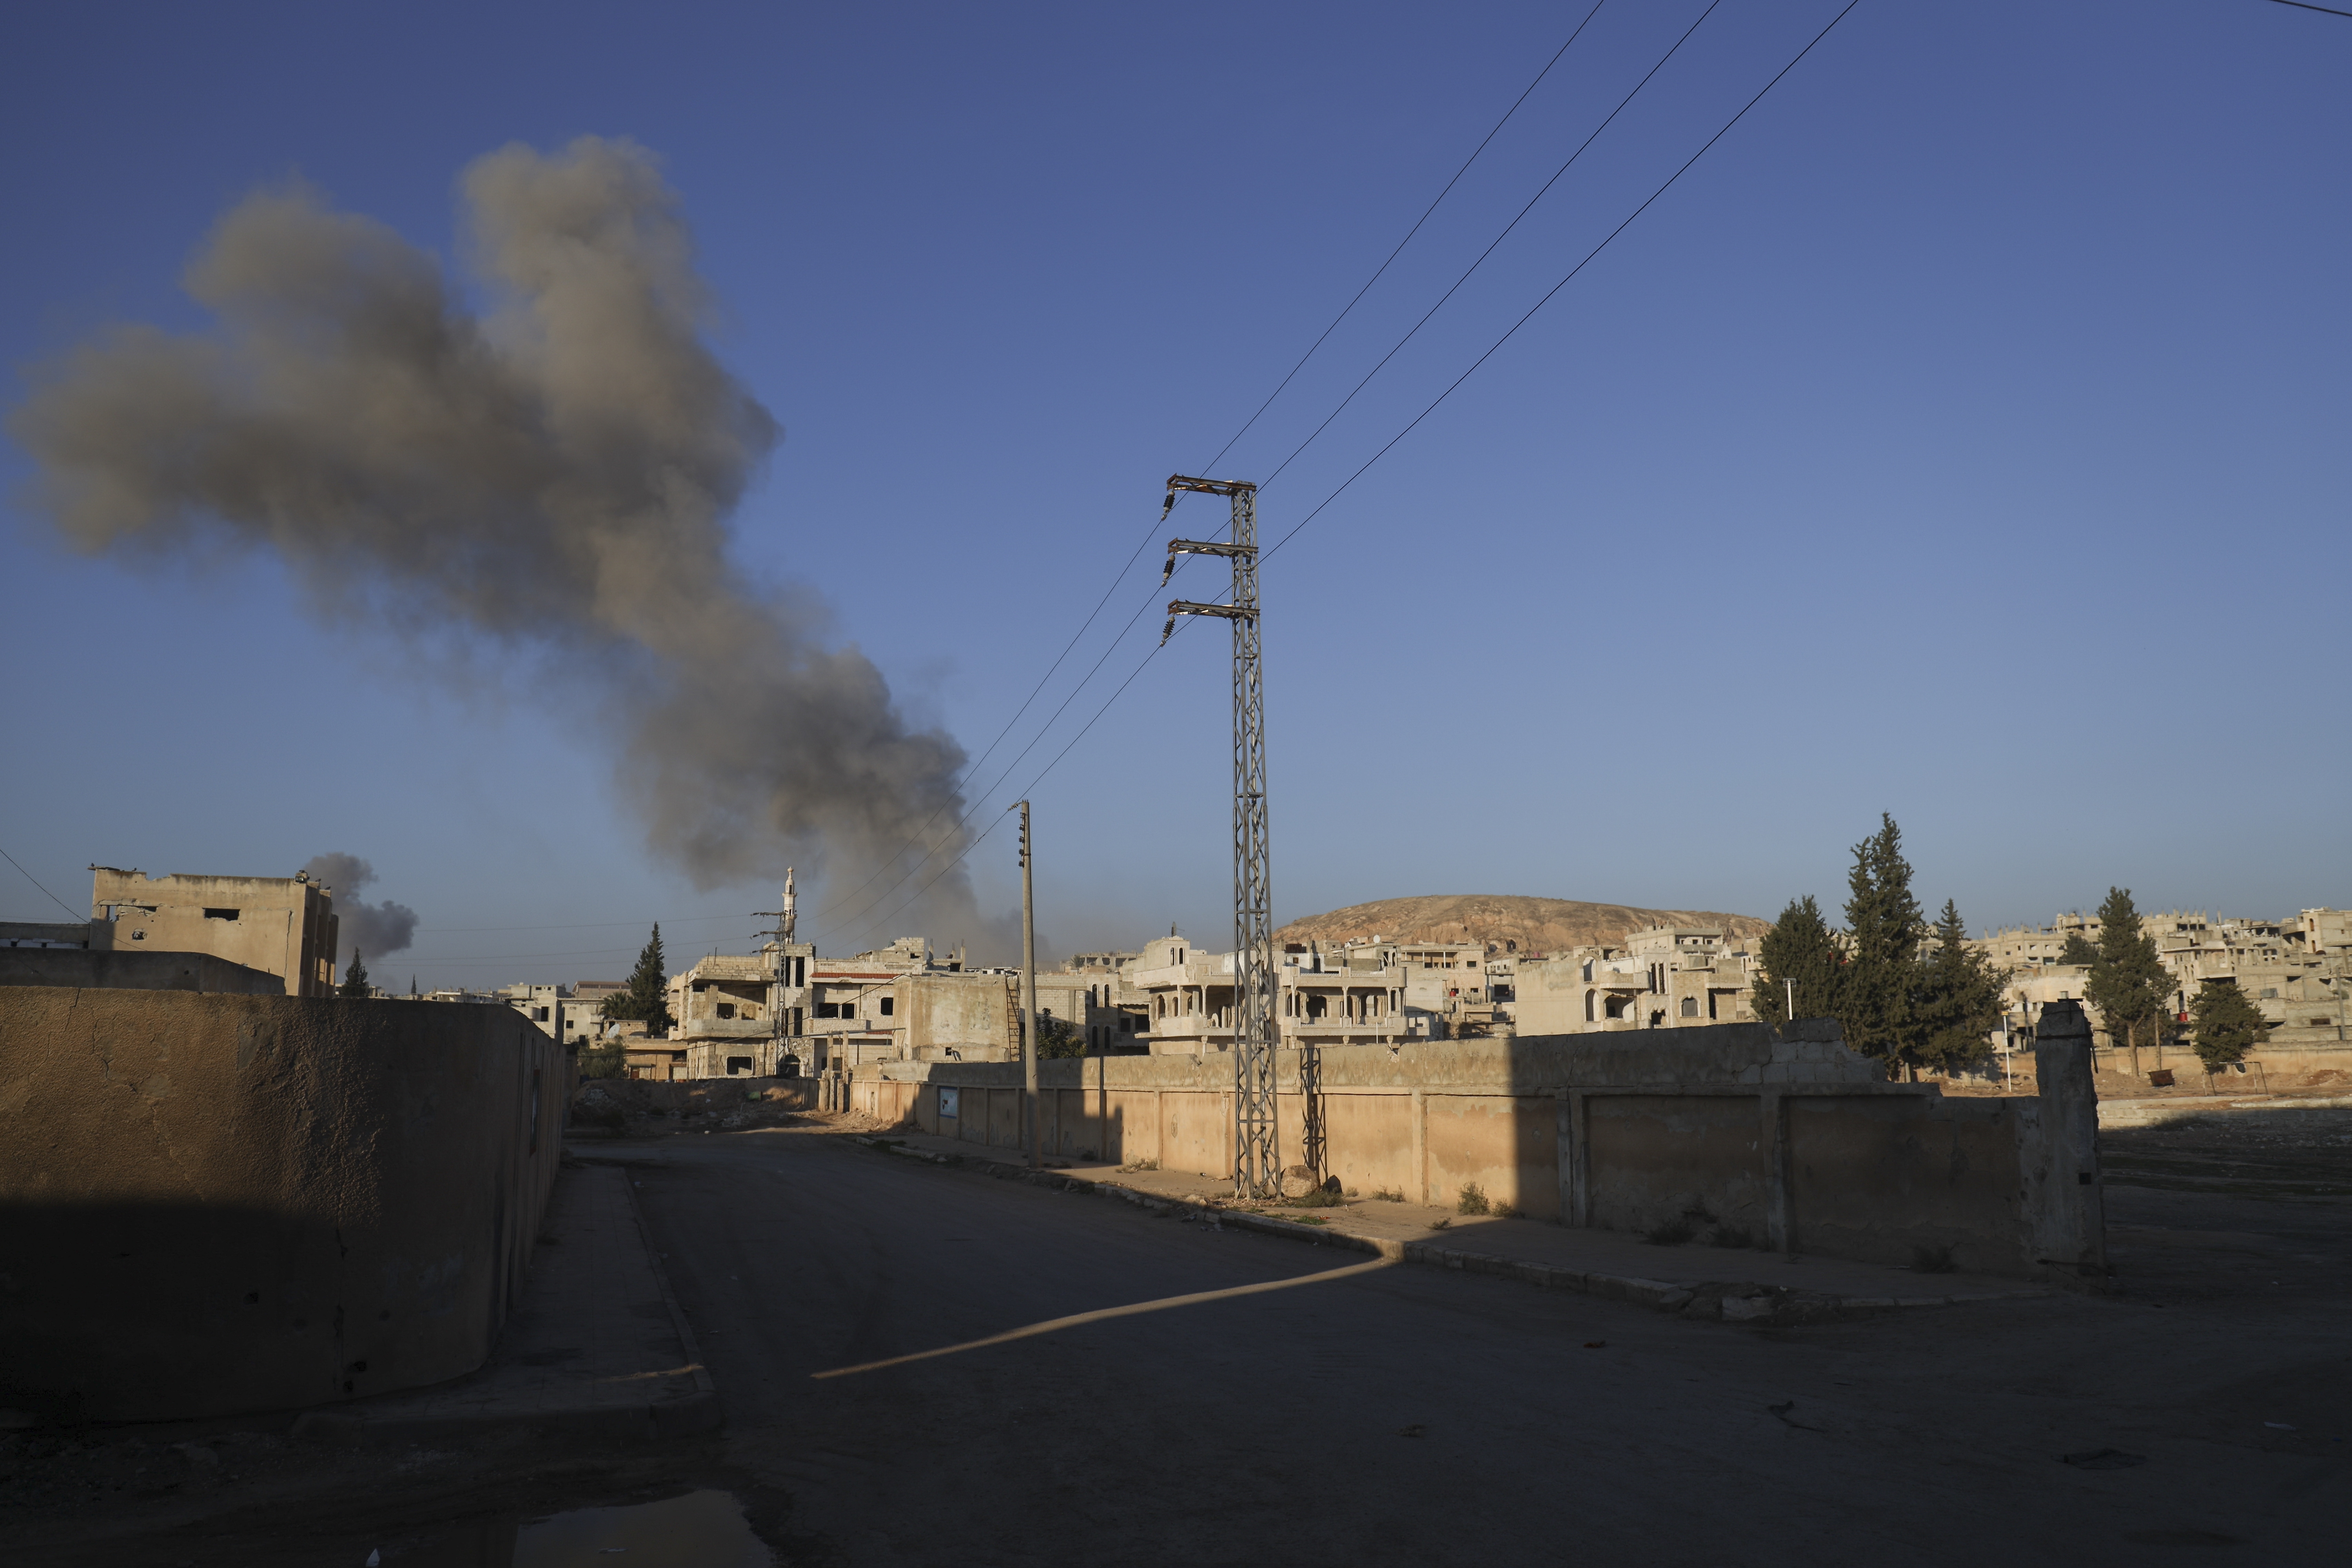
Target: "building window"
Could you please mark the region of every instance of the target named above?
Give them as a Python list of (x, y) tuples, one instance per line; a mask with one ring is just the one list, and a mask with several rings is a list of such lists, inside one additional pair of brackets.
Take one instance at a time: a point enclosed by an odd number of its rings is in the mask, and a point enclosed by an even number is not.
[(895, 1010), (895, 996), (886, 994), (880, 997), (878, 1006), (879, 1015), (883, 1016), (893, 1016)]
[(752, 1058), (730, 1056), (726, 1060), (727, 1073), (730, 1076), (749, 1074), (754, 1070), (754, 1062)]
[(819, 1001), (815, 1005), (816, 1016), (819, 1019), (838, 1018), (844, 1016), (841, 1004)]
[(536, 1009), (536, 1021), (546, 1022), (550, 1019), (550, 1009), (544, 1005)]
[(226, 921), (235, 921), (239, 919), (240, 910), (234, 908), (206, 908), (204, 911), (204, 918), (207, 920), (215, 920)]
[(715, 1005), (716, 1016), (722, 1019), (732, 1019), (735, 1016), (735, 1008), (732, 1003), (719, 1003)]
[(1698, 1005), (1696, 997), (1686, 995), (1681, 999), (1680, 1011), (1682, 1017), (1696, 1018), (1698, 1015)]

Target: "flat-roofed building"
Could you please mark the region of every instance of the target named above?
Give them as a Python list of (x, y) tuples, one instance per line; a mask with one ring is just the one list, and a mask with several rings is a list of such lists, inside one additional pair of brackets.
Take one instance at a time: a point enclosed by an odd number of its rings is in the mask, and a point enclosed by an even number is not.
[(89, 945), (97, 950), (206, 953), (280, 977), (290, 995), (320, 996), (334, 994), (338, 926), (330, 889), (299, 872), (293, 878), (257, 878), (177, 874), (147, 878), (137, 870), (94, 866)]

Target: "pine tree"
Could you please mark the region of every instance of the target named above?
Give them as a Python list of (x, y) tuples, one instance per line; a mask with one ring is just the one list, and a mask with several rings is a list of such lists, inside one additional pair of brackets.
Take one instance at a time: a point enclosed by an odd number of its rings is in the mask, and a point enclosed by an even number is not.
[(2058, 960), (2059, 964), (2084, 967), (2089, 967), (2098, 962), (2098, 949), (2085, 939), (2080, 930), (2068, 931)]
[(2191, 1037), (2197, 1053), (2209, 1070), (2241, 1060), (2250, 1047), (2266, 1041), (2268, 1023), (2257, 1005), (2231, 979), (2210, 979), (2204, 981), (2189, 1006)]
[(676, 1021), (667, 1006), (667, 968), (659, 930), (656, 922), (629, 977), (627, 989), (607, 997), (600, 1011), (604, 1019), (643, 1021), (653, 1037), (665, 1037)]
[(1948, 900), (1934, 929), (1936, 939), (1922, 963), (1913, 1008), (1919, 1024), (1918, 1058), (1948, 1072), (1986, 1058), (1991, 1052), (1990, 1035), (2001, 1020), (2003, 984), (1986, 954), (1967, 945), (1966, 929), (1952, 900)]
[(1882, 813), (1882, 829), (1853, 848), (1854, 863), (1849, 876), (1850, 897), (1845, 908), (1848, 939), (1847, 963), (1838, 986), (1837, 1011), (1848, 1047), (1867, 1056), (1916, 1062), (1920, 1034), (1912, 1005), (1924, 921), (1910, 886), (1912, 868), (1901, 853), (1901, 832), (1890, 815)]
[(2162, 964), (2155, 942), (2143, 931), (2129, 889), (2113, 887), (2098, 912), (2101, 922), (2097, 961), (2092, 967), (2084, 986), (2085, 999), (2099, 1009), (2112, 1041), (2126, 1047), (2140, 1043), (2158, 1044), (2168, 994), (2173, 990), (2173, 979)]
[(1753, 988), (1752, 1004), (1759, 1019), (1775, 1025), (1784, 1022), (1792, 981), (1796, 1017), (1800, 1019), (1835, 1016), (1844, 954), (1811, 894), (1791, 900), (1759, 945), (1760, 972)]
[(372, 994), (372, 986), (360, 952), (355, 948), (344, 979), (337, 993), (341, 997), (348, 999), (367, 999)]

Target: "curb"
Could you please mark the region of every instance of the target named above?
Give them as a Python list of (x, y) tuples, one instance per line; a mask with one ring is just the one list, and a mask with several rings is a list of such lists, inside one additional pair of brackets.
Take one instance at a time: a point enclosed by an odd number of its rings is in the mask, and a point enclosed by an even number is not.
[[(523, 1431), (541, 1438), (591, 1439), (606, 1444), (652, 1441), (716, 1430), (723, 1424), (723, 1414), (714, 1387), (635, 1194), (634, 1182), (625, 1181), (625, 1193), (657, 1288), (688, 1362), (694, 1392), (675, 1399), (655, 1399), (573, 1410), (403, 1415), (390, 1409), (373, 1412), (358, 1404), (307, 1411), (295, 1421), (289, 1435), (344, 1447), (469, 1440), (505, 1431)], [(412, 1390), (380, 1396), (387, 1406), (430, 1390)]]
[(1542, 1288), (1562, 1289), (1647, 1307), (1697, 1321), (1769, 1326), (1853, 1320), (1914, 1310), (2048, 1296), (2050, 1290), (2028, 1288), (2014, 1291), (1914, 1298), (1841, 1296), (1743, 1281), (1706, 1281), (1695, 1286), (1549, 1265), (1428, 1242), (1370, 1237), (1242, 1211), (1221, 1209), (1197, 1199), (1172, 1196), (987, 1158), (943, 1154), (908, 1147), (884, 1137), (854, 1134), (851, 1141), (889, 1154), (939, 1165), (956, 1165), (1055, 1190), (1108, 1195), (1152, 1210), (1191, 1209), (1212, 1216), (1211, 1223), (1296, 1241), (1381, 1256), (1412, 1265), (1510, 1279)]

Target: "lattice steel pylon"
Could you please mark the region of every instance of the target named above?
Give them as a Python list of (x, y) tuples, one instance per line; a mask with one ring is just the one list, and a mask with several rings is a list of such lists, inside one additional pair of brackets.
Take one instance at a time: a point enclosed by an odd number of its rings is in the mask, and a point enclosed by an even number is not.
[(1276, 1068), (1279, 1034), (1268, 859), (1265, 752), (1254, 482), (1200, 479), (1180, 475), (1170, 479), (1163, 521), (1182, 490), (1225, 496), (1231, 502), (1231, 541), (1223, 542), (1171, 540), (1166, 582), (1180, 553), (1223, 555), (1233, 563), (1232, 601), (1224, 605), (1171, 601), (1163, 646), (1180, 615), (1207, 616), (1227, 619), (1233, 627), (1234, 950), (1234, 1179), (1236, 1196), (1279, 1197), (1282, 1171), (1278, 1154)]

